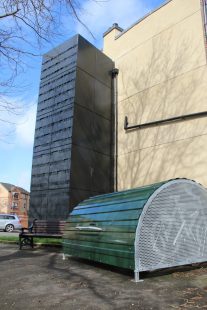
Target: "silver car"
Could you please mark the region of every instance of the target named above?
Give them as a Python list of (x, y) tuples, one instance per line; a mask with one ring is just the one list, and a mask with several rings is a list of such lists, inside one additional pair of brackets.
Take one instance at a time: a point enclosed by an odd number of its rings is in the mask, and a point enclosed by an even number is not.
[(17, 215), (7, 214), (0, 214), (0, 230), (3, 230), (7, 232), (12, 232), (14, 230), (23, 228), (22, 227), (22, 226), (19, 219)]

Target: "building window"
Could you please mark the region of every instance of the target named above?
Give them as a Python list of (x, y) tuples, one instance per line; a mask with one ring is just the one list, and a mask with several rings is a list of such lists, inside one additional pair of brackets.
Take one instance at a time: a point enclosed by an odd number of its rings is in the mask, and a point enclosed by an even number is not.
[(18, 199), (19, 198), (19, 194), (17, 192), (13, 192), (12, 194), (14, 199)]
[(18, 203), (16, 202), (12, 202), (12, 207), (10, 208), (14, 209), (17, 209), (18, 207)]

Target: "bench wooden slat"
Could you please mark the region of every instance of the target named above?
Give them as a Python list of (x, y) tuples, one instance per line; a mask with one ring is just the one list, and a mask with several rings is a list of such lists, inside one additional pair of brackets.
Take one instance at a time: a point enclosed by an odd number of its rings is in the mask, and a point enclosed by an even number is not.
[(24, 228), (21, 233), (19, 235), (19, 243), (20, 249), (25, 245), (29, 245), (33, 248), (33, 239), (34, 237), (41, 238), (62, 238), (63, 232), (64, 234), (64, 229), (65, 221), (60, 221), (54, 220), (50, 221), (44, 220), (34, 220), (31, 229), (27, 230), (26, 232)]

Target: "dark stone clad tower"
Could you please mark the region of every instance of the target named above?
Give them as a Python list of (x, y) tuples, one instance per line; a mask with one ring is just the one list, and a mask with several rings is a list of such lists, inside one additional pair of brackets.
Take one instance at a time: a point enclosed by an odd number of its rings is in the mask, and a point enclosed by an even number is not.
[(106, 56), (83, 38), (78, 35), (44, 55), (42, 67), (39, 97), (37, 112), (33, 158), (31, 186), (30, 215), (30, 220), (34, 218), (43, 219), (65, 219), (74, 206), (82, 200), (91, 196), (111, 191), (112, 164), (111, 157), (111, 72), (114, 63)]

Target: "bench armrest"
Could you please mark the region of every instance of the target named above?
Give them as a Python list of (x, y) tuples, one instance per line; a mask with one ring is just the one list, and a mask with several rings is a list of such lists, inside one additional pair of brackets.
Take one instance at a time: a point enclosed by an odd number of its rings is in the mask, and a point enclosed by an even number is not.
[(28, 230), (31, 234), (33, 231), (33, 223), (28, 227)]
[(31, 226), (27, 228), (23, 227), (21, 229), (21, 234), (26, 232), (30, 232), (31, 234), (32, 230), (33, 226), (32, 228)]
[(23, 233), (27, 231), (28, 232), (32, 233), (33, 232), (34, 222), (37, 220), (35, 219), (31, 225), (27, 228), (24, 228), (26, 227), (21, 228), (21, 233)]
[(37, 221), (37, 219), (34, 219), (32, 223), (28, 228), (28, 231), (31, 233), (33, 233), (33, 229), (35, 224), (35, 221)]

